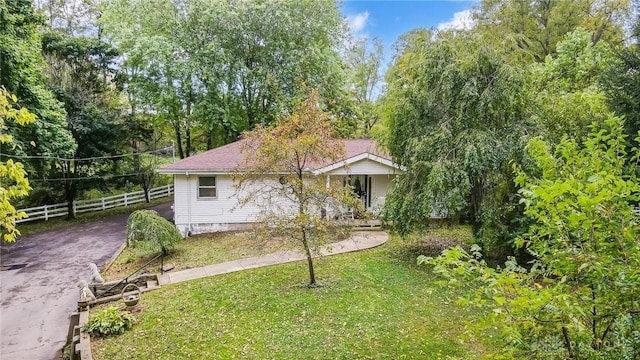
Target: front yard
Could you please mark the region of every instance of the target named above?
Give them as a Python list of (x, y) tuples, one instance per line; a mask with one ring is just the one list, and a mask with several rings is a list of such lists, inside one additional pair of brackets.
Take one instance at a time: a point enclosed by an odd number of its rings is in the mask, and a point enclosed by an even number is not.
[(138, 320), (133, 329), (118, 337), (92, 340), (93, 355), (97, 359), (241, 359), (409, 359), (430, 357), (435, 359), (456, 358), (480, 358), (496, 345), (489, 333), (485, 339), (475, 339), (465, 331), (464, 322), (483, 315), (461, 308), (455, 301), (457, 294), (436, 286), (434, 276), (424, 267), (415, 265), (415, 258), (404, 253), (398, 239), (392, 237), (388, 243), (379, 248), (354, 253), (333, 256), (317, 260), (317, 274), (322, 287), (311, 289), (304, 286), (307, 276), (305, 262), (299, 262), (240, 272), (173, 285), (143, 295)]

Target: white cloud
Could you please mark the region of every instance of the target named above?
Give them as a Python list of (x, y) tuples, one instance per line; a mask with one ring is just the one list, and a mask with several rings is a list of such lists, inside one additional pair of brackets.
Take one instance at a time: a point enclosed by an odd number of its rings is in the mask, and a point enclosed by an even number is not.
[(366, 27), (369, 16), (368, 10), (365, 12), (347, 16), (347, 23), (352, 34), (355, 34), (361, 31)]
[(441, 23), (437, 26), (437, 30), (468, 30), (474, 27), (475, 23), (472, 17), (472, 11), (470, 9), (454, 13), (453, 18), (449, 21)]

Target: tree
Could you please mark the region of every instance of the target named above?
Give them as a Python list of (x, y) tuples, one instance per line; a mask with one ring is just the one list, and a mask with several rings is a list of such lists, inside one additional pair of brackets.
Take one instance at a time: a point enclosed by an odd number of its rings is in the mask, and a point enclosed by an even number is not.
[(474, 13), (477, 23), (478, 31), (485, 32), (487, 40), (493, 39), (514, 38), (516, 42), (516, 46), (526, 52), (528, 57), (538, 62), (543, 61), (546, 56), (555, 52), (556, 44), (563, 39), (566, 34), (580, 27), (588, 30), (591, 35), (591, 40), (594, 44), (602, 40), (616, 46), (622, 42), (624, 20), (630, 9), (630, 3), (626, 0), (603, 1), (583, 0), (568, 1), (560, 0), (538, 0), (532, 1), (504, 0), (483, 0)]
[(96, 187), (104, 184), (101, 176), (114, 172), (109, 163), (123, 159), (117, 158), (105, 161), (104, 157), (121, 153), (129, 144), (120, 117), (121, 110), (118, 95), (111, 86), (110, 79), (115, 76), (115, 60), (118, 52), (109, 45), (99, 40), (85, 37), (72, 37), (58, 33), (48, 33), (43, 36), (43, 51), (48, 61), (49, 84), (55, 91), (60, 101), (65, 104), (67, 127), (78, 146), (75, 152), (60, 163), (62, 173), (58, 176), (64, 179), (64, 197), (68, 204), (69, 219), (74, 217), (73, 203), (79, 190), (83, 187)]
[(141, 249), (145, 251), (154, 252), (161, 251), (163, 255), (166, 255), (170, 249), (174, 247), (182, 238), (175, 226), (170, 222), (162, 217), (156, 212), (152, 210), (136, 210), (128, 217), (126, 236), (126, 242), (128, 247)]
[(156, 154), (136, 154), (137, 159), (136, 164), (137, 171), (138, 181), (144, 192), (146, 202), (149, 203), (151, 199), (150, 198), (150, 190), (153, 186), (157, 177), (157, 170), (159, 166), (159, 160)]
[(31, 1), (24, 0), (0, 1), (0, 60), (0, 85), (18, 98), (18, 106), (26, 108), (37, 117), (37, 121), (21, 126), (11, 123), (7, 124), (6, 133), (12, 135), (14, 146), (6, 151), (15, 156), (30, 157), (37, 156), (41, 159), (27, 159), (24, 164), (31, 176), (32, 180), (46, 177), (56, 164), (49, 157), (68, 157), (76, 150), (76, 145), (70, 133), (66, 130), (65, 111), (63, 106), (45, 86), (45, 65), (41, 50), (40, 38), (36, 30), (43, 20), (34, 13)]
[[(419, 259), (436, 265), (436, 271), (451, 279), (450, 283), (465, 284), (475, 289), (473, 299), (463, 301), (470, 305), (488, 305), (493, 308), (489, 324), (500, 326), (515, 358), (634, 359), (640, 357), (640, 275), (637, 270), (640, 266), (640, 249), (637, 242), (640, 231), (635, 207), (640, 197), (640, 189), (635, 172), (635, 164), (628, 167), (623, 121), (619, 118), (611, 117), (602, 124), (594, 123), (590, 135), (581, 145), (575, 140), (566, 138), (553, 150), (540, 138), (532, 139), (526, 148), (539, 168), (541, 176), (533, 176), (519, 169), (517, 182), (521, 187), (520, 196), (526, 207), (525, 214), (535, 221), (518, 245), (535, 257), (526, 269), (510, 260), (503, 269), (489, 268), (478, 253), (469, 254), (459, 249), (448, 250), (438, 259)], [(636, 148), (630, 156), (637, 161), (640, 154)]]
[[(526, 134), (524, 75), (520, 69), (506, 64), (500, 51), (484, 45), (480, 36), (473, 34), (439, 33), (437, 38), (427, 30), (415, 30), (403, 36), (399, 44), (399, 51), (394, 64), (387, 73), (388, 90), (383, 101), (387, 110), (385, 143), (395, 161), (407, 170), (397, 178), (396, 185), (386, 199), (384, 216), (403, 234), (427, 227), (434, 211), (449, 217), (466, 218), (473, 223), (477, 235), (482, 226), (495, 228), (486, 241), (508, 242), (515, 231), (512, 226), (517, 226), (517, 204), (513, 204), (516, 190), (513, 185), (513, 173), (509, 164), (522, 156)], [(507, 207), (513, 215), (505, 216), (503, 206)]]
[(103, 12), (100, 20), (107, 38), (122, 52), (124, 72), (123, 83), (129, 97), (137, 106), (137, 110), (154, 115), (173, 132), (178, 154), (182, 158), (190, 155), (193, 150), (204, 147), (208, 148), (236, 140), (239, 134), (259, 124), (272, 124), (280, 112), (290, 109), (293, 103), (304, 96), (298, 85), (303, 82), (314, 87), (319, 87), (328, 105), (338, 107), (346, 85), (343, 64), (335, 49), (342, 38), (343, 28), (342, 18), (334, 1), (251, 1), (247, 2), (162, 0), (148, 1), (111, 0), (103, 2)]
[(626, 132), (629, 144), (628, 149), (639, 146), (635, 140), (635, 136), (640, 129), (640, 88), (638, 85), (640, 82), (640, 14), (636, 20), (633, 32), (634, 42), (628, 46), (617, 51), (613, 54), (617, 61), (611, 61), (607, 70), (601, 80), (601, 86), (607, 95), (607, 102), (613, 111), (620, 115), (624, 115)]
[(99, 35), (99, 30), (97, 26), (97, 20), (99, 13), (97, 6), (98, 1), (92, 0), (33, 0), (34, 6), (39, 12), (45, 16), (49, 28), (62, 31), (68, 35), (77, 36), (82, 36)]
[[(288, 237), (302, 246), (306, 254), (310, 279), (309, 286), (316, 286), (316, 279), (313, 264), (314, 251), (331, 236), (329, 230), (339, 224), (328, 211), (332, 203), (336, 206), (355, 207), (356, 200), (350, 187), (344, 187), (341, 180), (330, 182), (326, 176), (317, 174), (310, 170), (321, 165), (335, 163), (344, 156), (344, 146), (341, 141), (333, 138), (333, 131), (329, 121), (329, 115), (321, 109), (322, 104), (317, 90), (313, 90), (306, 99), (299, 104), (290, 115), (283, 115), (275, 127), (259, 126), (254, 130), (245, 134), (243, 150), (246, 159), (234, 177), (238, 184), (238, 192), (241, 204), (252, 203), (262, 208), (260, 219), (262, 227), (269, 235), (276, 233)], [(273, 174), (272, 179), (267, 176)]]
[(555, 54), (547, 56), (544, 62), (530, 65), (531, 71), (531, 104), (529, 112), (531, 116), (531, 122), (536, 124), (547, 141), (557, 145), (564, 136), (580, 141), (588, 135), (590, 124), (595, 121), (602, 122), (610, 115), (606, 97), (601, 88), (601, 80), (610, 64), (616, 62), (610, 47), (607, 43), (601, 42), (593, 44), (590, 32), (580, 28), (567, 34), (563, 40), (559, 42)]
[(361, 135), (369, 136), (374, 125), (378, 123), (378, 115), (374, 104), (381, 89), (378, 88), (382, 76), (380, 74), (383, 58), (383, 47), (381, 42), (377, 37), (372, 40), (371, 48), (369, 48), (366, 39), (359, 39), (349, 48), (347, 56), (347, 63), (351, 68), (352, 74), (351, 85), (354, 98), (357, 105), (357, 115), (359, 122)]
[[(17, 212), (11, 202), (28, 194), (30, 188), (26, 173), (21, 163), (9, 159), (5, 162), (0, 162), (0, 228), (4, 241), (10, 242), (15, 241), (16, 237), (21, 234), (15, 225), (16, 220), (26, 217), (25, 212)], [(18, 99), (13, 95), (8, 93), (3, 87), (0, 87), (0, 145), (11, 144), (12, 140), (12, 136), (6, 133), (5, 121), (10, 120), (20, 125), (24, 125), (33, 122), (36, 116), (24, 108), (15, 108)]]

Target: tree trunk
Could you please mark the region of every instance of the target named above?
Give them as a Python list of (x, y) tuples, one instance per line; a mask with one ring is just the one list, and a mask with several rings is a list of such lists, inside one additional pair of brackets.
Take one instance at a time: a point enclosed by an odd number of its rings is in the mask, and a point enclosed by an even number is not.
[(77, 187), (76, 179), (75, 181), (74, 177), (76, 171), (74, 166), (74, 171), (71, 170), (72, 165), (70, 162), (66, 162), (66, 164), (62, 164), (65, 173), (64, 192), (65, 199), (67, 202), (67, 209), (68, 213), (67, 216), (67, 220), (75, 219), (74, 204), (74, 200)]
[(190, 157), (191, 147), (191, 133), (190, 122), (189, 117), (191, 113), (191, 105), (192, 107), (191, 98), (191, 88), (188, 92), (188, 97), (186, 103), (186, 111), (184, 125), (185, 123), (185, 149), (186, 157)]
[(145, 197), (145, 199), (146, 203), (150, 203), (150, 192), (149, 194), (150, 186), (148, 185), (143, 185), (143, 189)]
[(303, 246), (304, 246), (307, 257), (308, 266), (310, 279), (310, 284), (308, 285), (312, 286), (316, 285), (315, 275), (314, 271), (312, 254), (310, 248), (308, 244), (306, 233), (306, 228), (305, 230), (304, 226), (301, 228), (302, 232), (302, 238)]
[(178, 154), (180, 159), (184, 159), (185, 157), (182, 144), (182, 138), (180, 129), (179, 124), (174, 124), (174, 130), (176, 138), (176, 143), (178, 151)]
[(67, 216), (67, 220), (70, 220), (75, 219), (74, 205), (74, 201), (76, 190), (76, 184), (75, 180), (70, 179), (65, 185), (65, 198), (67, 202), (67, 208), (68, 212)]

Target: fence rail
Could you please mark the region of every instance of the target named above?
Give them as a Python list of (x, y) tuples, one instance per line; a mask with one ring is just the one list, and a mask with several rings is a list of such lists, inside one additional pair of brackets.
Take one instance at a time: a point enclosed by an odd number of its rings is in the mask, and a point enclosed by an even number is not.
[[(146, 201), (144, 191), (139, 191), (97, 199), (87, 200), (81, 200), (74, 202), (74, 214), (95, 211), (101, 211), (112, 208), (130, 205)], [(28, 217), (15, 221), (19, 223), (40, 220), (48, 220), (52, 218), (64, 216), (68, 215), (68, 207), (67, 203), (60, 203), (56, 204), (17, 210), (26, 213)], [(150, 189), (149, 194), (150, 200), (169, 196), (173, 194), (173, 184)]]

